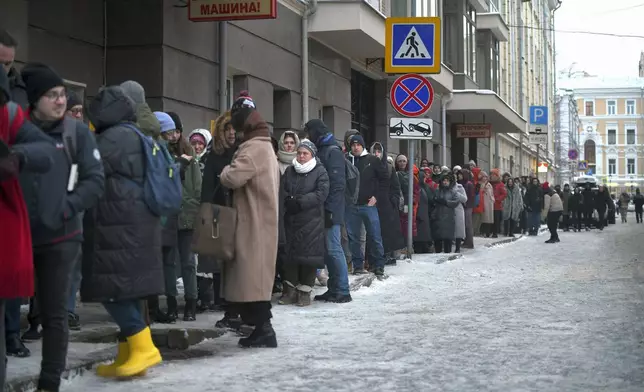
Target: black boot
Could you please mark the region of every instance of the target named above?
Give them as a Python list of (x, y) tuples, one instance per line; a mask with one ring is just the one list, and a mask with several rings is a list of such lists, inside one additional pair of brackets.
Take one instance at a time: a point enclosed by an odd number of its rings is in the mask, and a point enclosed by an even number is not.
[(176, 297), (172, 296), (168, 296), (166, 299), (167, 305), (167, 316), (169, 320), (172, 320), (169, 322), (175, 322), (178, 318), (178, 305)]
[(156, 322), (164, 324), (173, 323), (176, 321), (176, 318), (173, 320), (165, 313), (160, 310), (158, 296), (151, 296), (147, 298), (148, 304), (148, 308), (149, 318), (152, 323)]
[(39, 325), (37, 324), (31, 324), (28, 329), (22, 336), (22, 340), (25, 341), (35, 341), (40, 340), (42, 336), (40, 331), (39, 330)]
[(31, 353), (29, 349), (25, 346), (21, 339), (17, 335), (6, 337), (6, 355), (21, 358), (31, 357)]
[(227, 329), (234, 331), (239, 330), (242, 324), (241, 317), (237, 314), (232, 313), (227, 311), (222, 319), (216, 322), (215, 326), (216, 328)]
[(324, 294), (318, 295), (317, 294), (314, 298), (314, 301), (324, 301), (326, 302), (329, 298), (333, 296), (333, 293), (329, 290), (327, 290)]
[(194, 299), (186, 299), (186, 301), (184, 311), (184, 315), (183, 320), (186, 321), (195, 321), (196, 319), (196, 300)]
[(240, 347), (247, 348), (259, 348), (264, 347), (271, 348), (275, 348), (278, 346), (277, 343), (275, 331), (274, 331), (269, 321), (257, 326), (248, 338), (241, 338), (238, 343)]

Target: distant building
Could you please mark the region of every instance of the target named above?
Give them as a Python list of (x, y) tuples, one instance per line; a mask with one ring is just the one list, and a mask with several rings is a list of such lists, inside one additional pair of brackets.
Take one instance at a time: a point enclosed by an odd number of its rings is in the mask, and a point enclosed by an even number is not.
[(639, 65), (639, 77), (644, 77), (644, 51), (642, 51), (640, 56)]
[[(580, 123), (578, 134), (580, 160), (586, 160), (591, 171), (599, 180), (610, 188), (611, 192), (632, 191), (638, 187), (644, 189), (644, 78), (604, 78), (594, 77), (562, 80), (557, 86), (567, 90), (576, 102)], [(564, 118), (558, 120), (563, 122)]]

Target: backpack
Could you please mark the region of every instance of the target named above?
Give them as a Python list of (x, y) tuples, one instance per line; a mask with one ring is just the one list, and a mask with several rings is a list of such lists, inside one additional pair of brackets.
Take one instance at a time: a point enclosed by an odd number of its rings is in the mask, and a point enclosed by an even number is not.
[[(343, 155), (345, 162), (345, 199), (347, 204), (355, 205), (358, 201), (360, 181), (360, 173), (357, 167), (356, 167)], [(327, 162), (332, 149), (338, 149), (339, 151), (343, 151), (337, 146), (333, 146), (327, 150), (325, 160)]]
[(174, 162), (174, 160), (165, 146), (157, 142), (151, 137), (145, 135), (135, 126), (129, 123), (124, 125), (136, 132), (141, 140), (146, 163), (144, 183), (144, 200), (150, 210), (157, 216), (167, 216), (176, 214), (180, 212), (182, 200), (182, 188), (179, 165)]

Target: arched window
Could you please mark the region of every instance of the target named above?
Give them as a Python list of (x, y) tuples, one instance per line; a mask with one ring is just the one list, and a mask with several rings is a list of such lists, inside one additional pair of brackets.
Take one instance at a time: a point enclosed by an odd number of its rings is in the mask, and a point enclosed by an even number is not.
[(596, 163), (596, 145), (594, 141), (592, 140), (587, 140), (584, 144), (584, 157), (588, 164), (594, 166)]

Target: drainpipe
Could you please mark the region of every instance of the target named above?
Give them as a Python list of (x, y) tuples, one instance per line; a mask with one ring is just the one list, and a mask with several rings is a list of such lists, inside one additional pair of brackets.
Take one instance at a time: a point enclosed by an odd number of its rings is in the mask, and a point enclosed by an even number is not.
[(224, 113), (228, 110), (227, 93), (227, 82), (228, 60), (227, 51), (228, 53), (227, 24), (226, 20), (219, 22), (219, 73), (219, 111), (220, 115)]
[[(522, 2), (518, 1), (516, 5), (516, 14), (518, 30), (517, 34), (517, 38), (519, 46), (518, 55), (518, 96), (517, 94), (518, 108), (523, 117), (525, 114), (525, 101), (523, 91), (523, 70), (524, 64), (523, 31), (522, 8)], [(523, 173), (524, 167), (523, 163), (524, 159), (524, 151), (523, 134), (524, 130), (520, 136), (520, 169)]]
[(309, 58), (308, 33), (309, 17), (315, 13), (317, 9), (317, 0), (309, 0), (305, 2), (305, 6), (302, 18), (302, 54), (301, 58), (302, 88), (302, 127), (308, 122), (309, 118)]
[(452, 101), (452, 97), (453, 97), (452, 93), (448, 93), (450, 94), (445, 95), (441, 98), (442, 120), (442, 166), (447, 166), (447, 151), (446, 145), (447, 139), (446, 134), (447, 136), (447, 129), (446, 112), (448, 104)]

